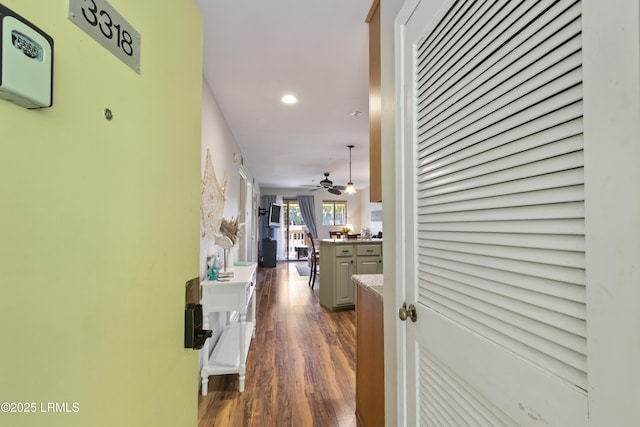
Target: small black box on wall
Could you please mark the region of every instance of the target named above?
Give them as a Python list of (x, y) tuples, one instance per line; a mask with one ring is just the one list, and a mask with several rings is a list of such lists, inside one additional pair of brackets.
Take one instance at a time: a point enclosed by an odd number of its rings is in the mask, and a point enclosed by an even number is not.
[(212, 336), (212, 330), (203, 330), (203, 313), (201, 304), (187, 304), (185, 311), (185, 341), (184, 348), (200, 349), (202, 348), (206, 340)]

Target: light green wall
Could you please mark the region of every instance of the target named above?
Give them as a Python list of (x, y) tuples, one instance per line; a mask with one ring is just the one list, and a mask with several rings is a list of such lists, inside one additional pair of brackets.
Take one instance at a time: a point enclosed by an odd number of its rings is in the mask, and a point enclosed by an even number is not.
[[(183, 349), (184, 281), (198, 275), (199, 233), (202, 31), (200, 12), (193, 1), (135, 0), (110, 0), (111, 5), (142, 34), (141, 76), (134, 72), (66, 18), (67, 0), (5, 0), (1, 3), (32, 21), (55, 39), (53, 108), (31, 111), (0, 101), (0, 402), (53, 402), (79, 402), (79, 413), (0, 414), (0, 425), (23, 426), (195, 426), (197, 421), (197, 351)], [(104, 108), (112, 109), (115, 118), (109, 122), (102, 116)]]

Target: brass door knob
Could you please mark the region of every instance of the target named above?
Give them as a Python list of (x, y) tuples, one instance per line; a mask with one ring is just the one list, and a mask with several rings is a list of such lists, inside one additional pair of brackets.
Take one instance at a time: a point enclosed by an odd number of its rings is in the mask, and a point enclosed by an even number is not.
[(407, 309), (406, 303), (403, 303), (403, 305), (399, 310), (399, 316), (400, 320), (404, 321), (408, 318), (410, 318), (412, 322), (416, 322), (417, 318), (417, 313), (414, 305), (412, 304), (411, 303)]

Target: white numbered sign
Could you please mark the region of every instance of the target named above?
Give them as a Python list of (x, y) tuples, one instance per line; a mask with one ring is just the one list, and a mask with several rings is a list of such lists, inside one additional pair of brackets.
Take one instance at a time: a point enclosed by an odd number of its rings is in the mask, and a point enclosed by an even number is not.
[(140, 58), (141, 36), (106, 0), (69, 0), (68, 9), (68, 18), (107, 49), (119, 58), (136, 72), (140, 73)]

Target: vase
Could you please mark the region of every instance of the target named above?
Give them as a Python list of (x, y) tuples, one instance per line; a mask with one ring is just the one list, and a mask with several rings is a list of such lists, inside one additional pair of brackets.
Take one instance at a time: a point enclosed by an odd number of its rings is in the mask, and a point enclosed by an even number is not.
[(224, 267), (223, 267), (225, 272), (232, 269), (234, 265), (234, 257), (232, 248), (228, 249), (224, 249)]
[(234, 255), (233, 248), (232, 248), (228, 250), (227, 259), (227, 266), (229, 269), (233, 269), (234, 265)]

